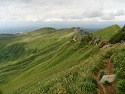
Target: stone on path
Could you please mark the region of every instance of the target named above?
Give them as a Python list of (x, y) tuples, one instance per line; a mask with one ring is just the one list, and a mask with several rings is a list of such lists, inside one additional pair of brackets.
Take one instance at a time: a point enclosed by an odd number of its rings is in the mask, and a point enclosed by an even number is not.
[(106, 82), (104, 81), (109, 81), (107, 82), (111, 83), (115, 80), (116, 76), (117, 75), (113, 74), (111, 75), (103, 75), (103, 76), (100, 81), (101, 84), (102, 82), (102, 84)]

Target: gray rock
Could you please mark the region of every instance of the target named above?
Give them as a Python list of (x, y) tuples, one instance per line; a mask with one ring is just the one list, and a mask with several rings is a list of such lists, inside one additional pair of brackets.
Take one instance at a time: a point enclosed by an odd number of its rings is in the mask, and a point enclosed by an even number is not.
[(121, 40), (121, 43), (125, 43), (125, 40)]
[(79, 33), (80, 31), (80, 27), (75, 27), (74, 32)]
[(102, 40), (101, 36), (96, 36), (93, 40), (93, 44), (96, 45), (100, 44), (98, 43), (102, 41)]
[(71, 39), (75, 42), (77, 41), (77, 37), (73, 35), (72, 35)]
[(111, 45), (113, 44), (109, 44), (105, 45), (101, 48), (103, 49), (107, 49), (113, 46)]
[(102, 80), (101, 78), (100, 83), (102, 83), (102, 84), (106, 82), (104, 81), (109, 81), (107, 82), (111, 83), (115, 80), (116, 76), (117, 75), (113, 74), (111, 75), (103, 75)]

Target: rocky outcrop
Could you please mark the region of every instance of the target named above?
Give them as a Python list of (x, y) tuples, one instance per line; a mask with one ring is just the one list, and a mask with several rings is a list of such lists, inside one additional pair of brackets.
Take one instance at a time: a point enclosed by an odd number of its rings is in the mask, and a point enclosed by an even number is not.
[(77, 37), (73, 35), (72, 34), (71, 41), (72, 39), (75, 43), (77, 41)]
[(80, 31), (80, 27), (75, 27), (74, 32), (79, 33)]
[(101, 48), (103, 49), (107, 49), (113, 46), (111, 45), (113, 44), (109, 44), (105, 45)]
[(96, 45), (98, 45), (102, 40), (101, 36), (96, 36), (93, 40), (93, 44)]

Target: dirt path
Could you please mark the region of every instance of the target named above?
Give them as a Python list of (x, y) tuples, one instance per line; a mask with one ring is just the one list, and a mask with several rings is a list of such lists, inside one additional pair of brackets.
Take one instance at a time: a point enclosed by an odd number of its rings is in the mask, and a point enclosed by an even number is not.
[[(108, 58), (104, 66), (104, 69), (108, 75), (114, 74), (114, 65), (111, 61), (110, 58)], [(116, 94), (116, 89), (114, 81), (110, 86), (104, 86), (106, 91), (106, 94)]]
[[(99, 91), (98, 90), (98, 94), (117, 94), (116, 91), (115, 83), (110, 84), (112, 85), (107, 86), (100, 83), (99, 77), (99, 73), (98, 73), (93, 77), (96, 79)], [(108, 75), (114, 74), (114, 66), (110, 59), (111, 58), (108, 58), (105, 63), (103, 67), (103, 68), (106, 72)]]
[(114, 73), (114, 65), (111, 61), (110, 58), (108, 58), (105, 63), (104, 66), (103, 70), (104, 69), (105, 70), (108, 75), (109, 73), (109, 75)]
[(98, 94), (106, 94), (106, 91), (104, 86), (100, 83), (98, 75), (95, 75), (94, 78), (96, 79), (98, 88), (99, 89)]

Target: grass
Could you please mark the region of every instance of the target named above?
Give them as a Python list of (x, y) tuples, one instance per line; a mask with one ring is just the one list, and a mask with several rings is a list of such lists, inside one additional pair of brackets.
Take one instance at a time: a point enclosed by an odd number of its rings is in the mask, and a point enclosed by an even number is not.
[(111, 37), (112, 36), (116, 33), (121, 29), (118, 25), (113, 25), (108, 27), (107, 27), (98, 31), (94, 33), (94, 36), (102, 36), (100, 37), (106, 41), (108, 41)]
[(125, 54), (123, 54), (125, 51), (125, 46), (124, 46), (121, 48), (120, 49), (112, 58), (113, 63), (114, 61), (116, 76), (117, 74), (116, 85), (117, 89), (118, 87), (118, 94), (124, 94), (125, 90), (124, 91), (125, 85), (125, 79), (124, 81), (125, 77), (125, 57), (124, 59), (125, 55)]
[(0, 44), (4, 46), (0, 49), (0, 89), (3, 94), (58, 94), (56, 93), (63, 94), (97, 94), (98, 90), (97, 83), (93, 76), (95, 74), (100, 71), (100, 78), (104, 73), (103, 68), (102, 68), (106, 60), (112, 55), (112, 62), (114, 62), (116, 71), (115, 72), (117, 76), (116, 84), (118, 89), (119, 93), (124, 92), (123, 87), (124, 89), (124, 56), (123, 52), (125, 51), (125, 45), (122, 45), (118, 44), (114, 45), (110, 48), (105, 50), (100, 50), (100, 45), (88, 45), (83, 43), (82, 45), (78, 43), (79, 39), (77, 42), (71, 41), (71, 36), (75, 34), (75, 35), (79, 36), (80, 35), (74, 33), (72, 28), (63, 29), (57, 30), (53, 28), (41, 28), (41, 29), (31, 32), (14, 36), (15, 37), (8, 37), (3, 39), (4, 43), (0, 40)]

